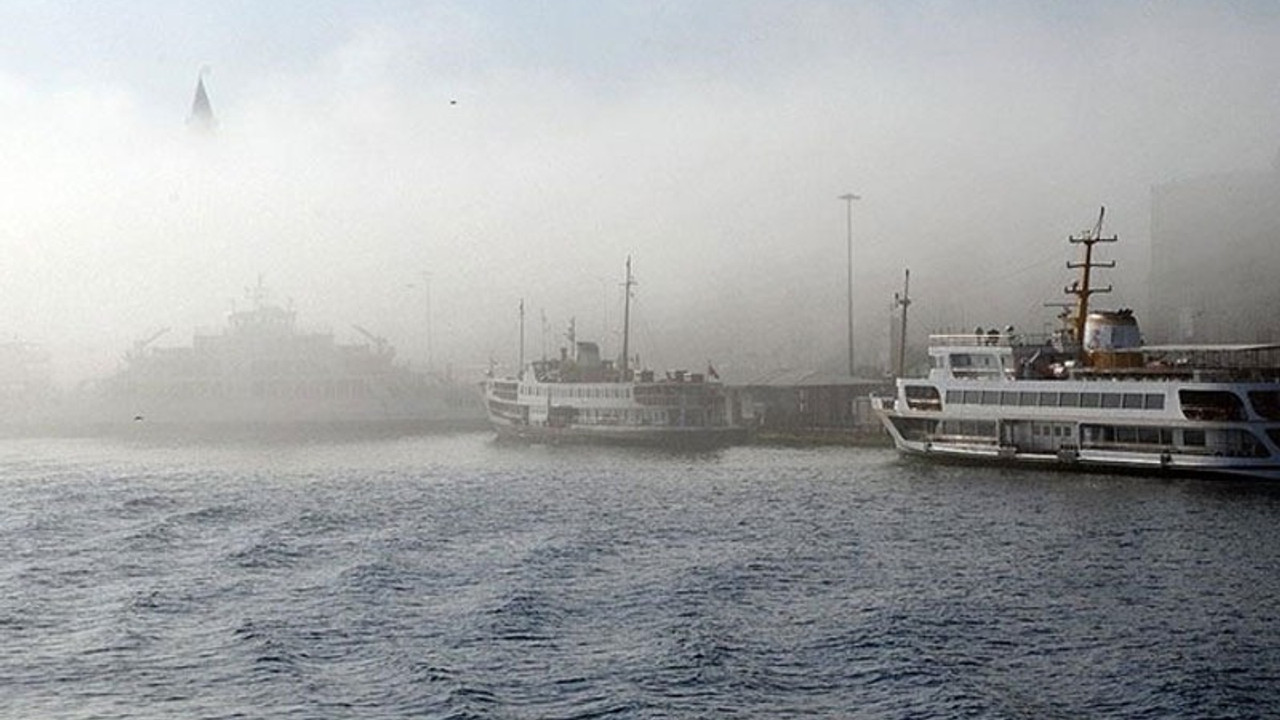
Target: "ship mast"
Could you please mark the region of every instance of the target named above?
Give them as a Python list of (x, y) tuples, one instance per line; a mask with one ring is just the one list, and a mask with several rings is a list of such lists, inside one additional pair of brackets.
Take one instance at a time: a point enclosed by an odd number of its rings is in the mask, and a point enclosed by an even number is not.
[(521, 297), (519, 305), (519, 353), (517, 378), (523, 380), (525, 360), (525, 316), (524, 299)]
[(904, 275), (904, 286), (901, 295), (895, 294), (894, 305), (901, 308), (900, 326), (899, 330), (896, 372), (896, 378), (904, 377), (905, 369), (906, 334), (907, 330), (907, 312), (911, 301), (909, 297), (909, 269), (906, 269)]
[(1091, 287), (1091, 272), (1093, 268), (1115, 268), (1115, 261), (1093, 261), (1093, 246), (1100, 242), (1116, 242), (1119, 238), (1114, 236), (1108, 238), (1100, 237), (1106, 207), (1102, 207), (1095, 227), (1082, 233), (1080, 237), (1069, 236), (1068, 241), (1073, 244), (1085, 244), (1085, 256), (1083, 262), (1067, 262), (1068, 269), (1082, 269), (1081, 278), (1064, 289), (1065, 294), (1075, 295), (1077, 299), (1075, 315), (1070, 318), (1071, 323), (1072, 339), (1077, 346), (1077, 350), (1083, 358), (1084, 329), (1088, 313), (1089, 299), (1093, 294), (1110, 292), (1113, 287), (1097, 288)]
[(629, 378), (629, 332), (631, 291), (635, 283), (631, 270), (631, 257), (629, 255), (626, 261), (626, 276), (624, 284), (624, 320), (622, 353), (620, 369), (620, 382), (627, 382)]
[(541, 309), (540, 311), (541, 347), (541, 358), (544, 363), (547, 359), (547, 335), (549, 328), (547, 319), (545, 309)]

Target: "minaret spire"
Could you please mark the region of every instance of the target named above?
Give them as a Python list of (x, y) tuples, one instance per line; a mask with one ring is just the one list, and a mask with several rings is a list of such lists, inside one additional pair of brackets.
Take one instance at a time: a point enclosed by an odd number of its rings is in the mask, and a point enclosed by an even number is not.
[(187, 125), (194, 130), (211, 134), (217, 127), (217, 122), (214, 116), (207, 92), (202, 79), (208, 72), (208, 66), (202, 68), (199, 73), (190, 115), (187, 120)]

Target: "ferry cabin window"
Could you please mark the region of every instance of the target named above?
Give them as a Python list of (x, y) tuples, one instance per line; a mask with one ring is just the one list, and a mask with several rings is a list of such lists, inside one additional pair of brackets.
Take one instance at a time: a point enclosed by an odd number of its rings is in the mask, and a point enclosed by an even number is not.
[(937, 388), (927, 385), (910, 385), (905, 387), (905, 393), (907, 398), (922, 400), (937, 400), (939, 396)]
[(1222, 421), (1237, 421), (1246, 419), (1241, 398), (1234, 393), (1229, 391), (1183, 389), (1178, 391), (1184, 416), (1193, 420)]
[(1225, 449), (1228, 455), (1247, 457), (1267, 457), (1270, 453), (1257, 437), (1250, 430), (1233, 428), (1223, 432)]
[(981, 404), (986, 405), (994, 405), (999, 404), (999, 391), (987, 390), (983, 390), (981, 393)]
[(1164, 408), (1164, 394), (1146, 394), (1144, 397), (1143, 409), (1154, 410), (1160, 410)]
[(1058, 393), (1054, 392), (1039, 392), (1039, 406), (1054, 407), (1058, 406)]
[(949, 356), (950, 367), (961, 375), (969, 376), (987, 373), (999, 369), (1000, 365), (999, 358), (988, 354), (968, 354), (956, 353)]
[(1182, 434), (1182, 441), (1185, 446), (1198, 446), (1203, 447), (1206, 443), (1206, 435), (1204, 430), (1188, 429), (1183, 429)]
[(1249, 391), (1248, 395), (1249, 401), (1252, 405), (1255, 412), (1261, 417), (1270, 421), (1280, 421), (1280, 392), (1272, 390)]
[(1106, 408), (1120, 408), (1121, 406), (1122, 396), (1115, 393), (1103, 393), (1101, 396), (1101, 407)]
[(1078, 407), (1080, 404), (1080, 393), (1074, 392), (1062, 392), (1060, 395), (1060, 406), (1065, 407)]
[(1166, 428), (1144, 427), (1137, 427), (1137, 442), (1141, 444), (1161, 444), (1166, 445), (1172, 443), (1172, 432)]
[(1115, 444), (1120, 445), (1139, 445), (1168, 448), (1173, 446), (1174, 429), (1167, 427), (1138, 426), (1088, 425), (1081, 425), (1082, 441), (1086, 447), (1103, 447)]
[(1141, 409), (1143, 406), (1143, 395), (1136, 393), (1124, 393), (1122, 401), (1122, 407), (1126, 409)]
[(1019, 404), (1019, 399), (1018, 392), (1014, 391), (1001, 391), (1000, 396), (1000, 404), (1004, 406), (1015, 406)]
[(936, 387), (925, 385), (910, 385), (905, 387), (904, 391), (909, 407), (914, 409), (937, 410), (941, 408), (941, 395)]
[(1100, 407), (1100, 394), (1095, 392), (1085, 392), (1080, 394), (1080, 406), (1087, 408), (1095, 408)]
[(941, 434), (977, 438), (994, 438), (996, 434), (996, 424), (991, 421), (967, 421), (949, 420), (942, 423), (940, 428)]
[(1036, 400), (1037, 396), (1035, 392), (1023, 391), (1019, 393), (1019, 405), (1024, 406), (1032, 406), (1036, 405)]
[(1081, 435), (1082, 443), (1087, 447), (1098, 444), (1110, 442), (1114, 442), (1115, 437), (1114, 430), (1111, 426), (1087, 425), (1081, 425)]

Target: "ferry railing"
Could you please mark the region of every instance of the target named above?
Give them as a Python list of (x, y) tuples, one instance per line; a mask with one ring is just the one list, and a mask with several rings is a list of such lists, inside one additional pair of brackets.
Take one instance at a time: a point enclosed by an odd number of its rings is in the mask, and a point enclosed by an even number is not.
[(869, 396), (872, 408), (891, 411), (895, 409), (896, 405), (896, 398), (892, 396), (881, 396), (873, 394)]
[(930, 334), (929, 339), (930, 345), (937, 346), (949, 346), (972, 347), (988, 346), (1007, 347), (1036, 346), (1048, 345), (1052, 336), (1044, 334), (1031, 334), (1000, 332), (988, 333), (952, 333)]

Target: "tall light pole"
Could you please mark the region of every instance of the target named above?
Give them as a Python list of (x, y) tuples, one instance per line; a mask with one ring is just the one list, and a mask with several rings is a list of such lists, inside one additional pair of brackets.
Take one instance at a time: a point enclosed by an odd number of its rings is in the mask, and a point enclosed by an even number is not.
[(431, 272), (422, 272), (425, 297), (425, 355), (426, 369), (429, 374), (432, 370), (432, 303)]
[(847, 313), (848, 335), (848, 370), (851, 377), (855, 375), (853, 289), (853, 247), (852, 224), (852, 202), (861, 199), (859, 195), (851, 193), (846, 193), (837, 198), (846, 202), (847, 228)]

